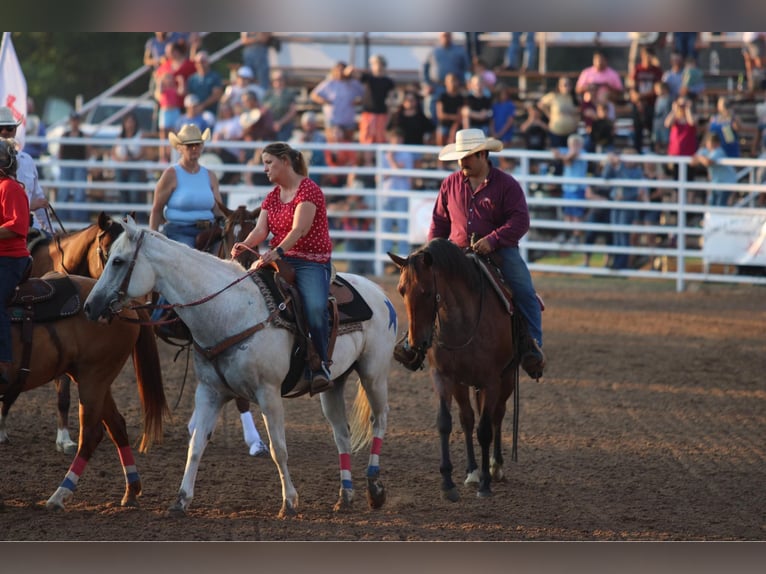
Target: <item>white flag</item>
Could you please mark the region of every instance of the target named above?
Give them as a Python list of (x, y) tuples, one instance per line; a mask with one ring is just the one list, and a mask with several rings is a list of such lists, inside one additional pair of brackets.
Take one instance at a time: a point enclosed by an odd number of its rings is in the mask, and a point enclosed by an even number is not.
[(10, 32), (4, 32), (0, 46), (0, 105), (10, 108), (14, 116), (23, 122), (17, 127), (16, 139), (22, 149), (24, 145), (27, 108), (27, 85), (14, 48), (12, 44)]

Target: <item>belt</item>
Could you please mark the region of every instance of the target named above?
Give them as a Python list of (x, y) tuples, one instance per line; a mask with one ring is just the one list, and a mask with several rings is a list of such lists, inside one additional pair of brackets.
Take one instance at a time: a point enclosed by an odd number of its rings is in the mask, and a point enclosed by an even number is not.
[(195, 220), (194, 225), (199, 229), (206, 229), (210, 228), (213, 224), (213, 221), (207, 220)]

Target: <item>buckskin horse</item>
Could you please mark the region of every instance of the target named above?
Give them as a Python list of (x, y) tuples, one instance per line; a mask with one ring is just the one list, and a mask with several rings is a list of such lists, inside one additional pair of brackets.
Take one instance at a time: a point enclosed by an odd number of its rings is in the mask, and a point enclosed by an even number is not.
[[(96, 283), (95, 279), (52, 273), (41, 279), (29, 279), (21, 284), (9, 306), (12, 319), (12, 334), (14, 354), (11, 385), (1, 391), (3, 404), (12, 404), (21, 393), (42, 385), (64, 374), (69, 374), (78, 385), (80, 434), (77, 452), (62, 482), (46, 503), (48, 509), (63, 509), (66, 501), (72, 497), (81, 476), (94, 451), (103, 438), (105, 427), (117, 449), (124, 473), (126, 485), (121, 505), (136, 506), (141, 484), (127, 433), (126, 424), (113, 399), (111, 385), (122, 369), (128, 357), (132, 355), (139, 396), (143, 410), (144, 433), (140, 447), (142, 452), (162, 437), (162, 417), (167, 412), (158, 354), (153, 332), (138, 325), (138, 313), (126, 309), (120, 313), (120, 319), (106, 324), (95, 323), (87, 319), (82, 310), (82, 303)], [(0, 417), (0, 438), (7, 440), (4, 417)], [(33, 356), (34, 366), (29, 368)]]
[[(270, 441), (270, 450), (282, 483), (281, 517), (296, 514), (299, 498), (288, 471), (283, 395), (290, 395), (292, 387), (286, 386), (293, 373), (292, 356), (299, 336), (280, 322), (284, 305), (263, 288), (265, 272), (244, 269), (239, 263), (220, 259), (210, 254), (191, 249), (158, 233), (141, 229), (128, 217), (124, 232), (113, 244), (105, 270), (86, 301), (86, 315), (95, 321), (117, 311), (133, 297), (156, 289), (169, 300), (192, 334), (195, 348), (194, 363), (198, 379), (185, 472), (172, 511), (185, 512), (193, 499), (196, 476), (201, 458), (224, 404), (237, 397), (257, 402), (262, 412)], [(364, 319), (346, 324), (346, 331), (339, 330), (331, 356), (333, 387), (319, 395), (323, 413), (331, 425), (339, 455), (341, 484), (335, 510), (345, 510), (351, 507), (354, 495), (350, 452), (371, 444), (366, 476), (368, 504), (375, 509), (385, 502), (385, 492), (380, 476), (379, 456), (387, 424), (388, 373), (396, 337), (397, 319), (393, 305), (377, 285), (364, 277), (348, 274), (337, 274), (364, 299), (368, 311)], [(347, 419), (344, 395), (345, 382), (353, 370), (359, 377), (350, 426)]]
[[(30, 272), (30, 277), (41, 277), (46, 273), (52, 271), (94, 278), (98, 278), (106, 261), (109, 248), (114, 239), (122, 232), (122, 227), (114, 221), (102, 211), (98, 217), (97, 222), (77, 231), (59, 233), (48, 239), (39, 233), (30, 243), (30, 250), (33, 257), (33, 263)], [(77, 444), (73, 442), (69, 434), (70, 380), (66, 375), (56, 379), (58, 429), (55, 442), (57, 450), (66, 454), (73, 454), (77, 448)], [(4, 404), (1, 415), (7, 418), (9, 405)]]
[[(431, 375), (439, 400), (437, 423), (441, 447), (441, 487), (444, 498), (454, 502), (460, 498), (452, 478), (453, 469), (449, 449), (449, 440), (452, 429), (451, 407), (453, 398), (458, 404), (460, 421), (464, 434), (467, 457), (467, 477), (464, 484), (478, 483), (478, 497), (491, 496), (491, 480), (503, 480), (502, 424), (506, 411), (506, 402), (517, 387), (521, 321), (519, 313), (513, 314), (491, 284), (478, 264), (476, 255), (464, 253), (459, 247), (444, 239), (435, 239), (405, 258), (389, 253), (391, 259), (400, 270), (398, 290), (404, 300), (409, 326), (407, 344), (412, 359), (406, 366), (412, 370), (419, 368), (427, 356)], [(481, 469), (478, 475), (473, 443), (475, 417), (470, 398), (471, 388), (475, 389), (475, 399), (478, 416), (477, 436), (482, 455)], [(518, 418), (514, 415), (514, 459)]]

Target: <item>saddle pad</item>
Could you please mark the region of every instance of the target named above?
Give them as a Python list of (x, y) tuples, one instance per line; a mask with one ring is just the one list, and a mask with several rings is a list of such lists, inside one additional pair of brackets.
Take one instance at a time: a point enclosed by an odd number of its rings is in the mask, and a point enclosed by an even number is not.
[[(41, 279), (37, 278), (27, 280), (19, 286), (24, 293), (31, 287), (30, 293), (45, 293), (44, 297), (35, 297), (31, 303), (33, 310), (33, 321), (38, 322), (53, 321), (75, 315), (82, 309), (81, 300), (76, 284), (68, 277), (62, 276), (58, 278)], [(27, 304), (14, 298), (9, 304), (8, 309), (12, 322), (20, 322), (24, 320)]]

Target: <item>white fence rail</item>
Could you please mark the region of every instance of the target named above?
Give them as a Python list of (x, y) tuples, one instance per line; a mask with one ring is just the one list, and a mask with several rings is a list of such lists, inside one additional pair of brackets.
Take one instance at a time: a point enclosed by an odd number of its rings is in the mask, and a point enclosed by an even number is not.
[[(766, 167), (766, 159), (729, 159), (723, 162), (735, 166), (740, 176), (738, 184), (716, 184), (715, 189), (736, 192), (740, 201), (730, 207), (713, 207), (704, 203), (712, 184), (700, 179), (687, 180), (689, 158), (649, 155), (625, 156), (626, 160), (678, 166), (678, 179), (606, 180), (602, 177), (564, 178), (540, 166), (554, 166), (552, 153), (510, 149), (493, 155), (494, 164), (513, 162), (512, 171), (525, 190), (532, 217), (531, 232), (522, 240), (521, 249), (533, 272), (660, 278), (675, 281), (677, 291), (683, 291), (690, 280), (765, 285), (766, 277), (750, 273), (766, 268), (762, 262), (766, 259), (766, 187), (758, 181)], [(310, 166), (310, 176), (353, 176), (354, 183), (323, 184), (335, 247), (334, 261), (347, 263), (355, 272), (383, 275), (392, 243), (405, 244), (408, 251), (423, 243), (439, 182), (449, 173), (436, 159), (439, 147), (423, 146), (360, 145), (350, 144), (294, 144), (300, 149), (312, 154), (343, 150), (374, 154), (375, 166), (326, 167)], [(101, 151), (97, 160), (65, 161), (43, 156), (38, 163), (43, 188), (48, 191), (56, 213), (76, 209), (88, 211), (89, 219), (102, 210), (117, 215), (135, 211), (148, 219), (155, 182), (168, 163), (149, 161), (127, 163), (110, 159), (108, 151), (122, 140), (99, 138), (80, 139), (60, 138), (59, 143), (83, 143)], [(578, 183), (594, 187), (630, 186), (669, 190), (662, 202), (635, 202), (583, 200), (564, 200), (556, 190), (564, 183)], [(724, 226), (735, 233), (739, 222), (748, 222), (750, 229), (742, 257), (719, 261), (711, 260), (702, 248), (706, 220), (723, 218), (730, 223)], [(568, 222), (561, 217), (564, 206), (579, 206), (591, 209), (659, 211), (663, 216), (657, 225)], [(220, 176), (237, 173), (241, 179), (263, 176), (261, 164), (223, 164), (212, 155), (222, 147), (243, 149), (252, 154), (263, 148), (264, 142), (207, 142), (202, 160)], [(245, 205), (256, 208), (271, 188), (265, 180), (263, 184), (242, 182), (220, 185), (229, 206)], [(628, 233), (634, 238), (652, 238), (650, 243), (635, 241), (626, 246), (597, 243), (563, 244), (559, 235), (574, 232)], [(623, 269), (585, 266), (571, 254), (627, 255), (636, 260), (661, 262), (657, 265)], [(412, 152), (422, 167), (406, 170), (382, 168), (385, 153), (394, 150)], [(82, 204), (57, 201), (55, 193), (66, 188), (85, 188), (88, 200)], [(62, 167), (87, 167), (87, 182), (64, 181), (60, 176)], [(120, 169), (134, 169), (146, 174), (145, 182), (125, 183), (114, 180)], [(393, 176), (410, 178), (411, 190), (387, 190), (384, 180)], [(121, 201), (120, 191), (138, 191), (144, 198), (137, 202)], [(168, 142), (144, 138), (140, 144), (154, 150)], [(63, 220), (68, 231), (88, 224), (82, 221)], [(583, 159), (599, 163), (607, 157), (602, 154), (583, 154)], [(404, 200), (392, 209), (392, 199)], [(29, 136), (29, 142), (43, 141)]]

